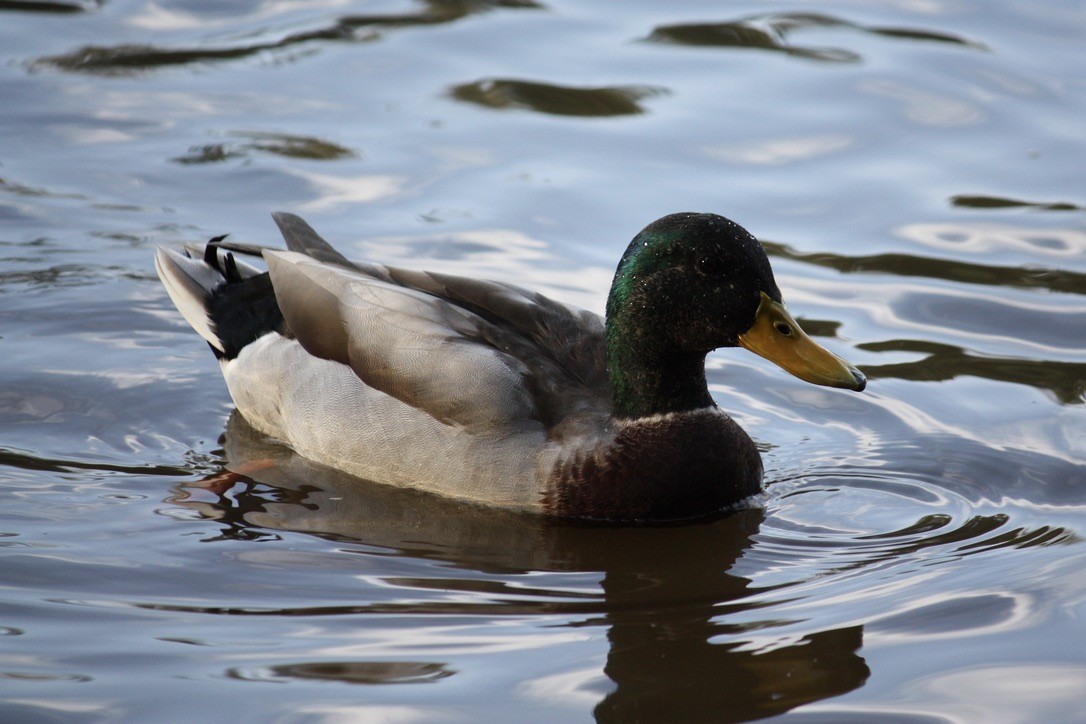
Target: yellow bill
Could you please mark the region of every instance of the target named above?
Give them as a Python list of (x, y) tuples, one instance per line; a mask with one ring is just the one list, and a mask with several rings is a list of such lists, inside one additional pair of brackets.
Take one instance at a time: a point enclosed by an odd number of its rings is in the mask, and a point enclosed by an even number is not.
[(739, 342), (745, 348), (773, 362), (796, 377), (815, 384), (861, 391), (866, 387), (866, 378), (858, 369), (814, 342), (800, 327), (782, 304), (773, 300), (762, 291), (760, 304), (754, 322), (749, 330), (739, 336)]

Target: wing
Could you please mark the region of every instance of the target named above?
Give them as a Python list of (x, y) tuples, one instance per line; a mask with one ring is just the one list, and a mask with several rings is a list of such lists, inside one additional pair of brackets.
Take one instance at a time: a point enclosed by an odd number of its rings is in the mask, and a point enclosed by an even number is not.
[(602, 416), (610, 413), (610, 397), (604, 361), (603, 322), (597, 315), (569, 307), (513, 285), (346, 261), (295, 215), (277, 214), (276, 219), (294, 252), (265, 252), (278, 304), (293, 333), (310, 354), (347, 364), (364, 383), (424, 411), (441, 421), (480, 430), (511, 431), (524, 424), (541, 424), (549, 428), (585, 410)]
[(560, 363), (569, 375), (589, 386), (606, 386), (603, 320), (596, 314), (554, 301), (541, 294), (507, 283), (389, 267), (380, 264), (350, 261), (337, 251), (302, 219), (294, 214), (276, 211), (273, 216), (290, 250), (304, 254), (314, 259), (357, 271), (372, 278), (407, 288), (421, 291), (475, 312), (500, 327), (512, 327), (533, 340), (547, 356)]

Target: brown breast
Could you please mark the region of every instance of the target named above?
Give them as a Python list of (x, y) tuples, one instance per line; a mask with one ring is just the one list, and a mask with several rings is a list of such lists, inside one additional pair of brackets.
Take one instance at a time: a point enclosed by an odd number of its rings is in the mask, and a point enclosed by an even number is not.
[(694, 518), (716, 513), (760, 491), (763, 465), (754, 442), (732, 419), (715, 407), (690, 413), (671, 414), (616, 423), (612, 433), (592, 447), (561, 456), (552, 469), (544, 502), (545, 511), (555, 516), (627, 521), (661, 521)]

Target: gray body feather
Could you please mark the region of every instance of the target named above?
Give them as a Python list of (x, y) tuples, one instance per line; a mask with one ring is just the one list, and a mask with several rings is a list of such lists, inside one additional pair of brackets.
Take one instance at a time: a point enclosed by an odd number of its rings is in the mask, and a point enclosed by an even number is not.
[[(264, 251), (276, 300), (291, 334), (267, 332), (244, 347), (235, 358), (221, 360), (225, 380), (238, 409), (255, 428), (285, 442), (306, 457), (368, 479), (511, 508), (541, 511), (553, 471), (570, 457), (587, 455), (614, 432), (605, 357), (603, 320), (597, 315), (567, 306), (514, 285), (347, 261), (296, 215), (275, 214), (290, 251)], [(215, 347), (217, 332), (202, 308), (226, 278), (202, 261), (160, 249), (156, 265), (171, 297), (192, 326)]]

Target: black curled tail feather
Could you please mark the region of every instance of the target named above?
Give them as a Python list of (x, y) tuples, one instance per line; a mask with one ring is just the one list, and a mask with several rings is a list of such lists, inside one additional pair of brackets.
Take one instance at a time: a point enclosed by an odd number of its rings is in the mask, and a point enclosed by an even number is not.
[(238, 275), (232, 253), (225, 256), (226, 273), (225, 282), (213, 292), (206, 304), (208, 318), (221, 344), (221, 350), (211, 345), (213, 351), (219, 359), (235, 359), (247, 345), (269, 332), (276, 332), (289, 336), (289, 331), (276, 301), (270, 275), (266, 272), (245, 278)]
[[(218, 359), (233, 359), (249, 344), (270, 331), (289, 334), (277, 303), (269, 275), (237, 260), (229, 250), (240, 245), (223, 243), (224, 237), (217, 237), (208, 242), (201, 255), (197, 248), (186, 254), (159, 248), (156, 257), (156, 269), (174, 304), (190, 324), (208, 343)], [(256, 248), (236, 248), (241, 253), (260, 253)]]

